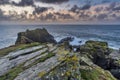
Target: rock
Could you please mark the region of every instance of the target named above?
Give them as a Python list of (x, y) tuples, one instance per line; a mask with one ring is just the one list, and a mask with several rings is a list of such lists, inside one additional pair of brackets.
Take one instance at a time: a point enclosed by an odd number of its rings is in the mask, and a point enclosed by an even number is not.
[(120, 80), (120, 69), (113, 69), (109, 71), (116, 77), (116, 78)]
[(15, 44), (25, 44), (35, 42), (46, 43), (47, 42), (52, 43), (56, 43), (56, 41), (55, 41), (53, 36), (50, 34), (49, 34), (47, 30), (43, 28), (43, 29), (27, 30), (25, 31), (27, 32), (22, 32), (18, 33), (18, 37)]
[[(97, 64), (97, 63), (103, 63), (103, 62), (101, 62), (103, 59), (106, 59), (111, 52), (110, 49), (108, 48), (108, 44), (106, 42), (99, 42), (99, 41), (88, 41), (85, 43), (85, 45), (80, 46), (80, 51), (82, 54), (88, 54), (88, 56), (91, 56), (91, 58), (93, 60), (93, 62)], [(105, 61), (104, 61), (105, 62)]]
[(120, 68), (120, 56), (119, 52), (115, 50), (111, 50), (108, 46), (109, 45), (105, 42), (95, 41), (87, 41), (84, 45), (80, 46), (80, 53), (84, 55), (86, 55), (91, 59), (93, 63), (97, 65), (106, 70), (108, 70), (118, 79), (120, 79), (119, 75), (120, 71), (119, 72)]
[(86, 45), (82, 45), (80, 48), (80, 52), (83, 54), (86, 54), (90, 57), (93, 62), (104, 69), (107, 69), (109, 66), (109, 56), (108, 56), (110, 53), (110, 49), (108, 48), (108, 44), (106, 42), (92, 41), (88, 41), (84, 44)]
[(74, 40), (74, 38), (72, 37), (68, 37), (64, 38), (57, 43), (60, 44), (66, 42), (70, 42)]
[[(54, 46), (52, 43), (44, 44), (40, 44), (33, 47), (26, 47), (22, 49), (19, 49), (19, 47), (13, 51), (11, 53), (11, 51), (7, 54), (3, 56), (0, 60), (0, 80), (116, 80), (110, 72), (103, 69), (97, 65), (93, 62), (94, 60), (98, 61), (102, 59), (107, 59), (108, 54), (106, 54), (106, 49), (108, 49), (107, 46), (104, 45), (104, 49), (103, 47), (103, 43), (102, 46), (99, 46), (98, 43), (94, 42), (88, 44), (88, 43), (83, 46), (80, 48), (81, 50), (82, 51), (78, 52), (71, 51), (70, 46), (68, 41), (65, 41), (64, 43), (57, 45), (55, 44)], [(116, 75), (114, 76), (118, 76), (119, 74), (119, 72), (115, 72), (115, 71), (112, 73)], [(96, 45), (100, 47), (93, 46), (93, 44), (98, 44)], [(120, 63), (119, 61), (114, 64), (118, 64)], [(31, 45), (29, 44), (24, 44), (27, 45)], [(18, 45), (17, 45), (15, 46), (20, 46)], [(31, 51), (32, 49), (32, 53)], [(101, 65), (103, 65), (102, 63)], [(11, 58), (13, 59), (10, 59)], [(104, 61), (103, 62), (104, 64)]]

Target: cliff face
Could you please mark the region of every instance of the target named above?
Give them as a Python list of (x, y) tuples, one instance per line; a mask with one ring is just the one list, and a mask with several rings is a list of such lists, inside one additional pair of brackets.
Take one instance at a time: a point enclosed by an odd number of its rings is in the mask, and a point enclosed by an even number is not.
[(46, 29), (38, 29), (34, 30), (26, 30), (26, 32), (22, 32), (18, 33), (18, 37), (16, 41), (16, 44), (23, 44), (35, 42), (45, 43), (50, 42), (48, 43), (53, 43), (57, 42), (55, 41), (53, 36), (51, 34), (50, 35)]
[[(73, 49), (72, 51), (72, 46), (66, 41), (58, 44), (48, 43), (46, 42), (55, 42), (53, 38), (54, 37), (46, 37), (48, 34), (48, 33), (43, 33), (47, 31), (43, 29), (41, 30), (44, 32), (40, 32), (42, 31), (38, 29), (36, 30), (31, 31), (27, 30), (26, 32), (19, 33), (19, 36), (16, 43), (18, 44), (13, 46), (12, 46), (0, 50), (0, 80), (117, 80), (116, 78), (120, 79), (119, 77), (120, 61), (120, 57), (116, 57), (120, 55), (116, 53), (117, 56), (112, 55), (114, 54), (113, 50), (109, 48), (107, 43), (106, 42), (92, 41), (88, 41), (83, 45), (80, 46), (76, 53)], [(21, 38), (24, 36), (25, 37), (23, 42)], [(39, 41), (42, 42), (42, 41), (46, 43), (38, 43)], [(41, 34), (36, 34), (36, 33), (40, 33)], [(33, 36), (28, 36), (31, 35)], [(39, 38), (37, 37), (40, 36)], [(25, 44), (28, 43), (30, 44)], [(112, 76), (114, 75), (115, 77)]]

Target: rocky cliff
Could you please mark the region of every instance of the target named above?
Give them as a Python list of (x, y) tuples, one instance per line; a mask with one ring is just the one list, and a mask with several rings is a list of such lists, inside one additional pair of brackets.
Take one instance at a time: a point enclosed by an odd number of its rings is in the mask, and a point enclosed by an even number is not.
[(21, 44), (8, 47), (0, 50), (0, 80), (115, 80), (120, 79), (119, 76), (119, 72), (120, 60), (119, 56), (120, 56), (116, 51), (116, 54), (118, 56), (113, 55), (115, 51), (109, 48), (107, 43), (106, 42), (92, 41), (88, 41), (83, 45), (81, 45), (77, 51), (74, 51), (69, 43), (65, 41), (66, 42), (62, 41), (64, 42), (58, 44), (48, 43), (41, 43), (35, 42), (27, 44)]
[(48, 43), (53, 43), (57, 42), (55, 41), (53, 36), (50, 34), (48, 32), (45, 28), (41, 29), (31, 30), (26, 30), (26, 32), (22, 32), (18, 33), (18, 37), (16, 41), (16, 44), (23, 44), (36, 42), (45, 43), (50, 42)]

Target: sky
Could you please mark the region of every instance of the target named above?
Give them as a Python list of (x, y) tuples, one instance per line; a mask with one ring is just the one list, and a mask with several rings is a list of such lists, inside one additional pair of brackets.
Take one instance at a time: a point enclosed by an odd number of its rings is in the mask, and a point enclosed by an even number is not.
[(13, 21), (27, 23), (25, 22), (32, 23), (30, 22), (39, 23), (49, 23), (47, 22), (56, 23), (73, 23), (78, 22), (76, 23), (85, 22), (89, 23), (100, 22), (106, 22), (106, 21), (115, 23), (116, 21), (119, 22), (120, 20), (120, 0), (0, 0), (0, 22), (6, 22)]

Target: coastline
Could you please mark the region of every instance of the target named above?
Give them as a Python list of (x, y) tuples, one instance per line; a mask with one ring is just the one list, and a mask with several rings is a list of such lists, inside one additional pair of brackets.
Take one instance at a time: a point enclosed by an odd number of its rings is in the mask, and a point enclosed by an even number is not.
[[(73, 75), (73, 78), (77, 80), (84, 79), (88, 80), (91, 76), (94, 80), (98, 80), (100, 75), (102, 80), (103, 79), (108, 80), (106, 79), (113, 80), (117, 80), (116, 78), (120, 79), (119, 75), (120, 59), (120, 53), (117, 51), (110, 48), (109, 47), (107, 42), (99, 41), (88, 40), (83, 45), (82, 41), (76, 38), (72, 37), (66, 37), (57, 42), (54, 38), (45, 28), (41, 29), (36, 28), (38, 29), (32, 30), (28, 30), (28, 29), (24, 32), (19, 32), (18, 35), (15, 45), (11, 45), (11, 46), (6, 48), (0, 49), (0, 65), (1, 63), (0, 70), (0, 78), (1, 80), (5, 80), (9, 77), (10, 80), (24, 80), (22, 79), (30, 80), (34, 79), (39, 80), (41, 79), (46, 80), (47, 78), (51, 79), (55, 77), (59, 78), (60, 79), (64, 79), (69, 78), (70, 75)], [(79, 43), (76, 43), (76, 39), (77, 41)], [(91, 75), (90, 77), (86, 75)], [(62, 76), (60, 75), (64, 75), (64, 77)], [(33, 72), (32, 73), (32, 74), (29, 73)], [(80, 77), (75, 77), (78, 76)]]

